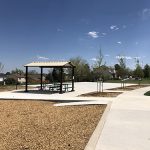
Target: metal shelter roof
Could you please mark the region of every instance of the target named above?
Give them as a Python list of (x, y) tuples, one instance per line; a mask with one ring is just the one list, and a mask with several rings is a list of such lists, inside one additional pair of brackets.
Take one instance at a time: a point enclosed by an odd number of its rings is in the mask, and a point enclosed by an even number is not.
[(34, 62), (24, 65), (26, 67), (76, 67), (69, 61), (46, 61), (48, 62), (44, 61), (46, 62)]

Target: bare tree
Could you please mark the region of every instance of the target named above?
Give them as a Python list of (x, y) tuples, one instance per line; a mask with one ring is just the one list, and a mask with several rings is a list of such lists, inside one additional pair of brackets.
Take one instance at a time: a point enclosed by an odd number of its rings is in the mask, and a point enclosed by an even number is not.
[(16, 69), (11, 71), (12, 74), (21, 74), (19, 75), (24, 74), (23, 70), (16, 68)]
[(104, 61), (104, 56), (102, 52), (101, 48), (100, 48), (98, 56), (96, 57), (96, 61), (94, 65), (95, 68), (99, 68), (107, 63), (105, 62)]
[(100, 78), (104, 80), (107, 78), (110, 78), (109, 73), (109, 67), (106, 66), (106, 62), (104, 60), (104, 56), (101, 49), (100, 48), (98, 56), (96, 58), (95, 65), (94, 63), (93, 70), (94, 80), (100, 79)]
[(0, 73), (2, 73), (4, 68), (4, 66), (0, 61)]

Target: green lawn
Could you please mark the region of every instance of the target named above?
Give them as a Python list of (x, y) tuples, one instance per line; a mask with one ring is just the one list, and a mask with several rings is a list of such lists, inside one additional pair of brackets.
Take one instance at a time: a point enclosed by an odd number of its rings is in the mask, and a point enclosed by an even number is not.
[[(150, 84), (150, 79), (142, 79), (140, 82), (142, 84)], [(138, 80), (127, 80), (126, 83), (128, 83), (139, 84), (139, 82)], [(109, 80), (105, 82), (112, 83), (121, 83), (121, 80)]]
[(150, 96), (150, 91), (149, 91), (144, 94), (146, 96)]

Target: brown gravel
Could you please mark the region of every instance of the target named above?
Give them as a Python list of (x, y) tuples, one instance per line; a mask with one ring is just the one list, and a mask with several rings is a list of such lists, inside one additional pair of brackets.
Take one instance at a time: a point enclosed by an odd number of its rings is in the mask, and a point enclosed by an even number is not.
[(150, 86), (150, 85), (129, 85), (131, 86), (127, 86), (124, 88), (121, 87), (109, 89), (110, 90), (114, 90), (125, 91), (129, 91), (137, 89), (146, 87)]
[(121, 92), (90, 92), (92, 93), (88, 93), (80, 95), (80, 96), (89, 97), (116, 97), (121, 94), (123, 93)]
[(0, 150), (83, 150), (101, 117), (107, 105), (94, 105), (78, 106), (74, 106), (56, 107), (52, 105), (52, 102), (38, 101), (5, 100), (1, 100), (0, 103)]

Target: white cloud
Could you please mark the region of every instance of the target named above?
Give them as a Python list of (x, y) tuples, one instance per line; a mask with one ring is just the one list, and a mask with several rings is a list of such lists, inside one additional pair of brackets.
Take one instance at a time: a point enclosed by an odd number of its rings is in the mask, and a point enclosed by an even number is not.
[(122, 56), (118, 56), (117, 54), (116, 59), (125, 58)]
[(116, 59), (121, 59), (122, 58), (123, 59), (130, 60), (134, 59), (130, 56), (118, 56), (117, 54)]
[(117, 44), (122, 44), (122, 42), (120, 41), (118, 41)]
[(106, 33), (100, 33), (104, 36), (108, 34)]
[(146, 8), (142, 10), (142, 17), (143, 19), (147, 19), (150, 18), (150, 8)]
[(37, 59), (42, 60), (48, 60), (49, 58), (42, 56), (37, 56)]
[(111, 25), (110, 28), (112, 30), (113, 30), (118, 26), (114, 25)]
[(117, 28), (116, 26), (115, 30), (119, 30), (118, 26)]
[(132, 57), (130, 56), (126, 56), (125, 59), (130, 60), (132, 60)]
[(115, 25), (111, 25), (110, 28), (112, 31), (115, 31), (120, 29)]
[(92, 58), (89, 60), (96, 61), (97, 61), (97, 58)]
[(109, 54), (105, 54), (105, 57), (109, 57), (110, 55)]
[(99, 37), (98, 33), (100, 33), (95, 31), (91, 31), (87, 33), (89, 34), (88, 35), (93, 38), (94, 38), (94, 39)]

